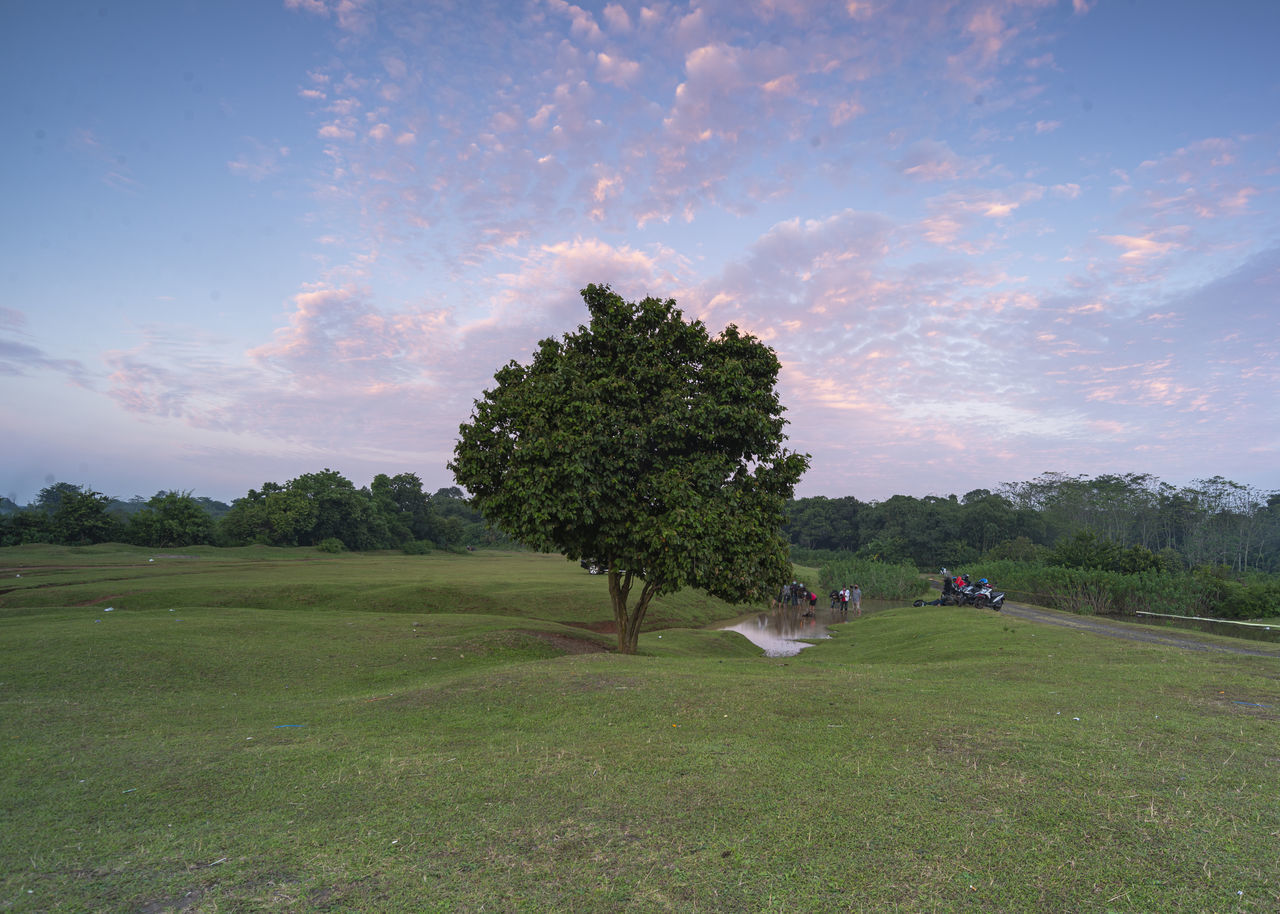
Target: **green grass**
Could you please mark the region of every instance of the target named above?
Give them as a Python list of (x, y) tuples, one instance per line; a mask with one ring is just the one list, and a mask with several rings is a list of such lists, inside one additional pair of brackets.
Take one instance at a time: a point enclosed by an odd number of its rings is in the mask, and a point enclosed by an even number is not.
[(0, 909), (16, 911), (1126, 911), (1276, 911), (1280, 899), (1280, 658), (1240, 657), (1133, 644), (973, 610), (906, 608), (864, 616), (794, 658), (765, 659), (738, 635), (698, 628), (739, 611), (693, 593), (662, 602), (652, 613), (662, 631), (641, 636), (641, 656), (568, 652), (572, 645), (610, 647), (614, 638), (572, 624), (609, 620), (604, 582), (557, 558), (522, 554), (326, 556), (302, 550), (183, 550), (194, 559), (162, 559), (147, 551), (0, 549), (0, 677)]

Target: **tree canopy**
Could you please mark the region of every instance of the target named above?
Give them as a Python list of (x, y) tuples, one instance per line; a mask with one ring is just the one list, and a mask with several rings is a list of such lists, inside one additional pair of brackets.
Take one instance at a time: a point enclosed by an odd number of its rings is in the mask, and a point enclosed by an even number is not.
[[(634, 652), (643, 616), (653, 596), (692, 586), (733, 603), (760, 600), (774, 592), (791, 574), (787, 545), (781, 534), (785, 506), (809, 459), (785, 449), (783, 409), (774, 390), (780, 365), (773, 350), (731, 325), (713, 339), (700, 321), (686, 322), (674, 299), (628, 303), (606, 286), (589, 285), (582, 293), (591, 321), (561, 339), (542, 339), (528, 367), (512, 361), (495, 373), (496, 386), (476, 401), (471, 420), (462, 425), (450, 468), (484, 517), (519, 541), (543, 551), (555, 551), (607, 568), (620, 652)], [(629, 604), (632, 585), (641, 583), (636, 603)]]

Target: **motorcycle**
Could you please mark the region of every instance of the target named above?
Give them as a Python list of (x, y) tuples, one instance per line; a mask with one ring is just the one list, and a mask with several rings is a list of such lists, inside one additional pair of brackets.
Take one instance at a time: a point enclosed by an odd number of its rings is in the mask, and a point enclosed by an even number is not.
[(971, 605), (980, 608), (989, 608), (1000, 612), (1007, 594), (995, 590), (989, 582), (983, 579), (976, 583), (970, 583), (967, 576), (961, 576), (958, 585), (949, 578), (944, 578), (941, 597), (934, 601), (915, 600), (912, 605), (917, 607), (929, 605), (954, 606)]
[(964, 601), (962, 590), (964, 586), (968, 586), (967, 578), (961, 578), (962, 585), (957, 585), (950, 576), (944, 574), (942, 584), (941, 595), (938, 599), (927, 601), (920, 599), (913, 601), (913, 606), (917, 607), (926, 606), (944, 606), (963, 605)]
[(969, 585), (964, 592), (967, 604), (980, 608), (990, 608), (996, 611), (1000, 611), (1007, 595), (1000, 591), (996, 591), (990, 583), (984, 580), (976, 584)]

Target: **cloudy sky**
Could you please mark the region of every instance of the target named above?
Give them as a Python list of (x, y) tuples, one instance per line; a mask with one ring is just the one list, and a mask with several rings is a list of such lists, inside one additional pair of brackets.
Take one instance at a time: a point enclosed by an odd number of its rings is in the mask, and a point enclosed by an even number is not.
[(1178, 485), (1217, 474), (1265, 489), (1280, 488), (1280, 69), (1274, 64), (1280, 5), (1270, 0), (664, 0), (573, 4), (564, 0), (72, 0), (5, 4), (0, 14), (0, 76), (6, 140), (0, 147), (0, 493), (25, 504), (54, 479), (125, 497), (176, 488), (229, 501), (262, 484), (331, 466), (361, 485), (378, 473), (417, 472), (430, 490), (453, 483), (445, 467), (460, 423), (502, 363), (527, 359), (539, 339), (571, 331), (587, 316), (577, 290), (604, 281), (628, 299), (671, 297), (714, 332), (733, 322), (777, 350), (792, 446), (813, 456), (797, 495), (956, 494), (1053, 471), (1088, 474), (1147, 472)]

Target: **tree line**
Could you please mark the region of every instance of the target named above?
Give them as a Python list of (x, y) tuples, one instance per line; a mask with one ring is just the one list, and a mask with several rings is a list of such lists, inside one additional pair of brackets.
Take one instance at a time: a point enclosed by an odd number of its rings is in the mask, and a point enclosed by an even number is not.
[(376, 475), (370, 485), (358, 488), (338, 472), (327, 468), (280, 483), (268, 482), (228, 504), (186, 492), (162, 491), (147, 499), (137, 496), (125, 502), (84, 486), (60, 481), (43, 488), (33, 503), (24, 507), (0, 498), (0, 546), (36, 543), (87, 545), (105, 542), (122, 542), (153, 548), (173, 548), (198, 545), (238, 546), (258, 544), (276, 546), (313, 546), (332, 551), (346, 550), (401, 549), (410, 553), (488, 545), (510, 545), (510, 540), (487, 525), (456, 486), (428, 494), (417, 474)]
[[(1147, 474), (1086, 476), (1047, 472), (1028, 482), (1003, 483), (995, 490), (977, 489), (960, 496), (895, 496), (880, 502), (821, 496), (790, 500), (784, 533), (797, 556), (841, 553), (892, 564), (962, 567), (983, 559), (1037, 562), (1125, 573), (1219, 567), (1236, 574), (1280, 571), (1280, 493), (1263, 491), (1216, 476), (1177, 488)], [(162, 491), (149, 498), (114, 499), (85, 486), (60, 481), (42, 489), (35, 501), (24, 507), (0, 498), (0, 546), (39, 542), (78, 546), (115, 540), (155, 548), (203, 545), (337, 546), (348, 550), (458, 548), (467, 546), (512, 545), (512, 541), (488, 525), (457, 486), (428, 494), (416, 474), (379, 475), (362, 488), (328, 468), (280, 483), (268, 482), (228, 504), (186, 492)]]
[(1086, 476), (1046, 472), (1028, 482), (1003, 483), (995, 490), (977, 489), (960, 496), (894, 496), (882, 502), (864, 502), (854, 498), (811, 497), (790, 501), (786, 533), (795, 553), (848, 553), (893, 564), (907, 563), (923, 569), (966, 566), (982, 559), (1005, 559), (1129, 573), (1187, 570), (1210, 565), (1233, 573), (1280, 572), (1280, 492), (1266, 492), (1216, 476), (1177, 488), (1148, 474)]

